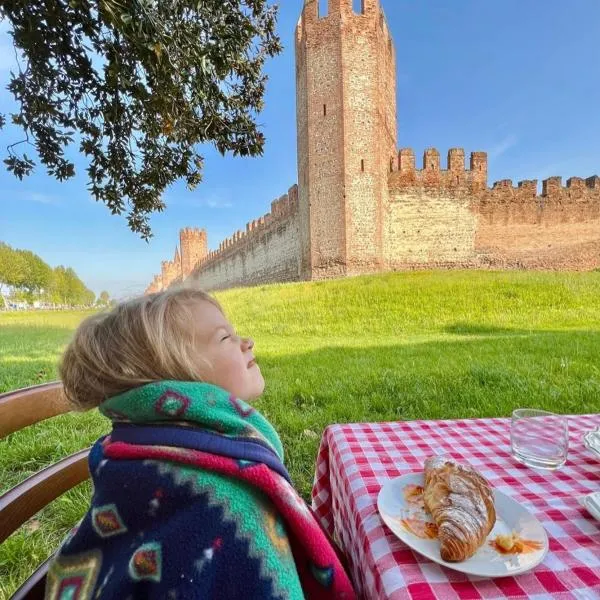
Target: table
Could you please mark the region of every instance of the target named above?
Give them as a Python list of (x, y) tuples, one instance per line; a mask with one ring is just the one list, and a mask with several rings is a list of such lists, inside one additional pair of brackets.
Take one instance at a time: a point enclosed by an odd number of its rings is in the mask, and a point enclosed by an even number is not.
[[(329, 426), (324, 432), (319, 451), (312, 494), (313, 508), (325, 528), (334, 538), (348, 557), (352, 577), (358, 592), (368, 599), (433, 598), (437, 599), (516, 598), (600, 598), (600, 524), (579, 505), (577, 497), (600, 489), (600, 461), (582, 443), (583, 433), (600, 425), (600, 415), (569, 416), (569, 455), (566, 465), (554, 472), (535, 471), (522, 465), (511, 457), (509, 439), (510, 419), (498, 418), (456, 420), (345, 424)], [(533, 570), (518, 576), (492, 579), (475, 578), (441, 566), (414, 552), (394, 535), (381, 520), (376, 505), (379, 490), (387, 479), (413, 472), (422, 472), (425, 457), (443, 453), (470, 464), (482, 473), (495, 488), (524, 504), (540, 521), (548, 534), (550, 546), (545, 560)]]

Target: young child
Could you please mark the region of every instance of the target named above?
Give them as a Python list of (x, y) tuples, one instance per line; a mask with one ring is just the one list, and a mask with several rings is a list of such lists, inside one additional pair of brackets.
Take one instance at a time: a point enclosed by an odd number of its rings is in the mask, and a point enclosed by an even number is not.
[(149, 295), (121, 304), (109, 312), (91, 316), (80, 325), (64, 355), (60, 370), (66, 396), (80, 411), (96, 407), (114, 423), (110, 434), (98, 440), (90, 452), (89, 467), (95, 489), (89, 511), (63, 542), (48, 572), (46, 599), (187, 599), (354, 598), (352, 587), (333, 546), (311, 512), (293, 488), (283, 462), (282, 444), (272, 425), (248, 403), (261, 395), (265, 384), (253, 352), (254, 341), (237, 336), (216, 300), (200, 290), (182, 289)]

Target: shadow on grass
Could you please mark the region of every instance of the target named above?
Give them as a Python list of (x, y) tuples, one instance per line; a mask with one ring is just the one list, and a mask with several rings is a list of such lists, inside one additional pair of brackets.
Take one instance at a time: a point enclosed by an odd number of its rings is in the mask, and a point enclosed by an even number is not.
[[(278, 405), (290, 410), (315, 406), (323, 426), (327, 419), (358, 421), (430, 418), (453, 418), (508, 415), (515, 407), (527, 405), (565, 413), (599, 412), (600, 405), (600, 331), (532, 331), (470, 326), (471, 338), (457, 340), (452, 338), (415, 344), (361, 348), (329, 347), (295, 355), (259, 358), (267, 383), (265, 406)], [(467, 333), (462, 323), (450, 328), (454, 332)]]

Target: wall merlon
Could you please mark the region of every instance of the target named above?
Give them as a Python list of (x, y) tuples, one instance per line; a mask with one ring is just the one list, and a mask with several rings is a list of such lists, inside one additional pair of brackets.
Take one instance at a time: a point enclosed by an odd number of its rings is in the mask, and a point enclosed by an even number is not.
[(423, 171), (440, 171), (440, 154), (438, 150), (434, 148), (429, 148), (424, 151), (423, 160)]
[(555, 177), (550, 177), (542, 181), (542, 196), (556, 195), (560, 192), (562, 185), (562, 177), (558, 176), (553, 176)]
[(537, 186), (538, 182), (535, 178), (534, 180), (523, 180), (518, 182), (518, 189), (525, 193), (530, 194), (533, 196), (537, 196)]
[(305, 0), (301, 18), (301, 25), (306, 26), (317, 21), (319, 18), (319, 9), (318, 0)]
[(585, 183), (588, 188), (595, 189), (599, 189), (600, 187), (600, 177), (595, 175), (585, 179)]
[(279, 218), (283, 217), (287, 215), (289, 210), (289, 199), (287, 194), (282, 196), (278, 200), (271, 202), (271, 213), (274, 218)]
[(492, 189), (511, 189), (513, 188), (513, 184), (511, 179), (502, 179), (504, 180), (500, 180), (493, 183)]
[[(380, 4), (379, 0), (362, 0), (362, 14), (366, 16), (378, 16), (381, 11)], [(353, 0), (349, 0), (350, 2)]]
[(463, 148), (452, 148), (448, 150), (447, 165), (448, 170), (454, 172), (465, 172), (465, 153)]
[(582, 190), (586, 187), (585, 181), (583, 178), (579, 177), (572, 177), (568, 179), (567, 178), (566, 187), (575, 190)]
[(470, 171), (487, 171), (487, 152), (475, 151), (477, 152), (471, 152), (470, 157)]
[(403, 148), (399, 150), (398, 157), (398, 167), (400, 172), (404, 173), (411, 172), (415, 171), (415, 156), (413, 150), (410, 148)]

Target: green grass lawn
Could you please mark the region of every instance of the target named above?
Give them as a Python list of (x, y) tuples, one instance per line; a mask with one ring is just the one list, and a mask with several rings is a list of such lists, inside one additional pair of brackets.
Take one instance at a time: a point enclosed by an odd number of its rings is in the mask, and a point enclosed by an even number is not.
[[(216, 294), (238, 331), (255, 339), (257, 356), (268, 387), (256, 406), (276, 425), (284, 444), (288, 469), (305, 499), (309, 498), (319, 438), (326, 425), (337, 422), (508, 416), (516, 406), (543, 408), (563, 413), (600, 412), (600, 273), (470, 272), (421, 272), (370, 276), (336, 281), (279, 285), (228, 291)], [(83, 313), (0, 313), (0, 392), (56, 378), (56, 361)], [(108, 431), (108, 422), (95, 412), (62, 416), (0, 440), (0, 493), (41, 467), (88, 444)], [(6, 599), (20, 581), (56, 547), (68, 528), (84, 514), (91, 489), (86, 483), (49, 506), (0, 547), (0, 599)]]

